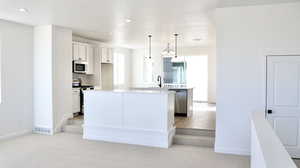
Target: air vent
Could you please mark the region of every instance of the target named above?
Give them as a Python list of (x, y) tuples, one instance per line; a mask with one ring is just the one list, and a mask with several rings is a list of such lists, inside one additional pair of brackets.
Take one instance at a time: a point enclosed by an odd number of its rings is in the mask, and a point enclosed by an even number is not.
[(41, 134), (52, 135), (52, 130), (50, 128), (36, 127), (35, 127), (33, 132), (36, 133)]

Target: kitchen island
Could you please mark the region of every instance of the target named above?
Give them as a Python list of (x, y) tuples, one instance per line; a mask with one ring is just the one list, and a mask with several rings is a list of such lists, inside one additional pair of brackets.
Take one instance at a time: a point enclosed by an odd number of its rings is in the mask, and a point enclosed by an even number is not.
[(133, 88), (131, 89), (140, 90), (153, 90), (172, 91), (176, 92), (175, 97), (175, 114), (176, 116), (191, 117), (193, 114), (193, 87), (179, 86), (174, 86), (170, 85), (172, 86), (165, 86), (161, 88), (159, 87), (141, 87)]
[(174, 120), (174, 112), (175, 92), (160, 90), (113, 90), (96, 90), (92, 91), (84, 91), (84, 110), (85, 108), (83, 139), (98, 140), (112, 142), (132, 144), (167, 148), (172, 144), (172, 140), (175, 133)]

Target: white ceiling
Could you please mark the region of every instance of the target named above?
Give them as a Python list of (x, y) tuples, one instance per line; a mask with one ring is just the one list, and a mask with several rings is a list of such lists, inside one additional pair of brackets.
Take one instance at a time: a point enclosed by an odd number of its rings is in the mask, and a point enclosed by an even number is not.
[(256, 5), (273, 4), (284, 3), (295, 2), (299, 2), (299, 0), (220, 0), (218, 4), (219, 7), (224, 7), (239, 6), (243, 6)]
[[(213, 12), (216, 7), (221, 7), (243, 5), (252, 5), (264, 3), (274, 3), (290, 1), (299, 1), (297, 0), (24, 0), (0, 0), (0, 18), (17, 22), (33, 25), (38, 25), (53, 24), (66, 27), (73, 29), (75, 34), (111, 43), (120, 46), (135, 48), (144, 47), (147, 43), (147, 35), (152, 33), (154, 45), (166, 45), (167, 42), (174, 42), (173, 33), (179, 33), (179, 45), (186, 46), (208, 46), (213, 44), (215, 35), (214, 31)], [(18, 11), (19, 7), (28, 9), (28, 13), (23, 13)], [(125, 19), (131, 19), (131, 23), (126, 23)], [(200, 38), (202, 41), (194, 41), (195, 38)]]

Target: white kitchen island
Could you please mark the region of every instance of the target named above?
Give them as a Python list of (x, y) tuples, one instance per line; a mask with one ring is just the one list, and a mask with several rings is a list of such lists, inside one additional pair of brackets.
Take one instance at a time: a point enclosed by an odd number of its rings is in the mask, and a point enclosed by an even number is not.
[(174, 111), (175, 93), (170, 91), (122, 90), (97, 90), (93, 91), (85, 91), (84, 94), (84, 124), (83, 139), (98, 140), (112, 142), (132, 144), (167, 148), (172, 144), (172, 140), (175, 133), (174, 118)]

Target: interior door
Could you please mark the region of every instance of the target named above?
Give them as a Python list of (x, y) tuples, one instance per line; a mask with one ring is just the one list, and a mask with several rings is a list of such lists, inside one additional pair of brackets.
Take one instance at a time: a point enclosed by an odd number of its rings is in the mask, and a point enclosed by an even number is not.
[(300, 56), (267, 56), (267, 103), (266, 116), (284, 145), (291, 156), (296, 158), (300, 158), (300, 140), (299, 133), (300, 105)]

